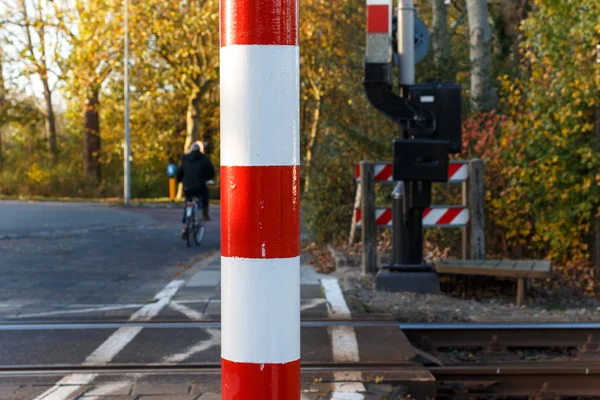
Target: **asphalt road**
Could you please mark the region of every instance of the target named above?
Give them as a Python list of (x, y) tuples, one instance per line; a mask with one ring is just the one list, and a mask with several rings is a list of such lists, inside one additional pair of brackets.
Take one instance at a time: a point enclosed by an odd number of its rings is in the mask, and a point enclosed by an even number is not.
[[(87, 203), (29, 203), (0, 201), (0, 368), (4, 373), (0, 379), (0, 397), (18, 400), (147, 399), (211, 400), (220, 398), (218, 375), (154, 375), (140, 373), (105, 375), (90, 373), (61, 373), (60, 368), (67, 366), (110, 367), (114, 366), (203, 364), (218, 365), (220, 361), (221, 331), (217, 326), (192, 327), (184, 322), (220, 321), (219, 207), (213, 207), (202, 246), (188, 248), (179, 236), (182, 210), (163, 208), (129, 208)], [(301, 331), (301, 355), (304, 362), (327, 363), (352, 360), (371, 362), (393, 362), (414, 356), (399, 327), (304, 327)], [(349, 317), (349, 311), (336, 283), (323, 284), (323, 278), (308, 265), (303, 264), (300, 271), (301, 315), (303, 320)], [(56, 374), (49, 376), (13, 371), (24, 367), (53, 369)], [(303, 387), (309, 389), (319, 377), (303, 376)], [(153, 322), (180, 322), (180, 327), (167, 329)], [(345, 374), (324, 377), (325, 380), (345, 380)], [(325, 394), (335, 386), (324, 385)]]
[(20, 319), (53, 320), (63, 321), (96, 318), (104, 320), (126, 320), (135, 309), (149, 301), (168, 283), (188, 270), (196, 261), (219, 249), (219, 207), (211, 208), (213, 220), (207, 224), (205, 237), (201, 246), (188, 248), (179, 236), (182, 210), (178, 209), (156, 208), (128, 208), (111, 205), (84, 203), (20, 202), (0, 201), (0, 321)]

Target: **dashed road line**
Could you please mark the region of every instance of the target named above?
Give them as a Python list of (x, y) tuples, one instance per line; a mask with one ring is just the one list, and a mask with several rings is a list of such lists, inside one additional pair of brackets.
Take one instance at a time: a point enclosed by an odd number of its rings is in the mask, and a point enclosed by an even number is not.
[(322, 304), (324, 304), (328, 301), (326, 299), (318, 298), (312, 298), (314, 299), (309, 299), (305, 304), (301, 304), (300, 311), (306, 311), (306, 310), (314, 308)]
[[(329, 334), (331, 338), (334, 362), (357, 362), (360, 360), (357, 340), (354, 328), (350, 326), (334, 326), (328, 328)], [(335, 383), (332, 384), (333, 393), (331, 399), (334, 400), (363, 400), (366, 389), (362, 381), (362, 374), (358, 371), (352, 371), (350, 372), (334, 372), (333, 374)], [(348, 307), (337, 279), (333, 278), (325, 278), (320, 280), (327, 300), (329, 317), (339, 319), (350, 319), (351, 313)]]

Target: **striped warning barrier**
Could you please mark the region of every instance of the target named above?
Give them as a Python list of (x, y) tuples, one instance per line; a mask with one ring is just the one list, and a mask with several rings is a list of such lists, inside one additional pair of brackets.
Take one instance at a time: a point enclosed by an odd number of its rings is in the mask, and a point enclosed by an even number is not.
[[(444, 227), (464, 227), (468, 225), (470, 221), (470, 215), (468, 207), (458, 206), (434, 206), (424, 210), (423, 215), (423, 225), (425, 228)], [(376, 223), (379, 228), (392, 228), (392, 208), (376, 208)], [(356, 209), (355, 216), (355, 222), (357, 226), (361, 226), (362, 216), (361, 209)]]
[[(463, 182), (467, 180), (469, 175), (468, 161), (452, 161), (449, 163), (448, 174), (448, 182), (453, 183)], [(375, 182), (383, 183), (387, 182), (391, 183), (394, 182), (393, 177), (393, 168), (392, 163), (379, 162), (381, 163), (375, 163), (374, 168), (374, 172)], [(360, 181), (360, 165), (356, 163), (355, 170), (355, 177), (357, 181)]]

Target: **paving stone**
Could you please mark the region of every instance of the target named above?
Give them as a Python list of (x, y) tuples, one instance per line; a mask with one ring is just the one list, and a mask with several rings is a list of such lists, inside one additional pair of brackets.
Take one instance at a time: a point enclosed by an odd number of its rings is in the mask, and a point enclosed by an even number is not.
[(221, 394), (219, 393), (204, 393), (197, 399), (200, 400), (221, 400)]
[(221, 302), (219, 301), (210, 301), (204, 312), (206, 316), (219, 316), (221, 313)]
[(324, 395), (323, 393), (313, 392), (308, 392), (306, 393), (302, 393), (301, 396), (301, 400), (318, 400), (323, 399)]
[(34, 399), (41, 394), (52, 387), (53, 385), (47, 386), (23, 386), (12, 395), (14, 396), (9, 399), (11, 400), (29, 400)]
[[(29, 400), (34, 399), (55, 385), (45, 386), (47, 385), (32, 385), (30, 386), (25, 386), (21, 387), (18, 391), (14, 393), (10, 400)], [(77, 387), (77, 388), (70, 397), (70, 399), (76, 399), (85, 393), (89, 390), (89, 386), (82, 385)]]
[(190, 394), (185, 395), (143, 395), (136, 398), (136, 399), (143, 400), (196, 400), (198, 396)]
[(325, 298), (323, 291), (323, 290), (320, 284), (314, 285), (316, 284), (302, 284), (300, 289), (301, 293), (301, 298), (303, 299), (314, 298)]
[(379, 384), (369, 383), (365, 385), (368, 393), (374, 395), (388, 395), (392, 393), (393, 391), (393, 386), (390, 384)]
[(21, 386), (19, 385), (0, 385), (0, 399), (8, 399), (12, 396), (18, 391)]
[(154, 383), (138, 383), (134, 385), (133, 392), (130, 394), (135, 395), (185, 395), (189, 394), (190, 390), (190, 385), (186, 384), (174, 384), (162, 383), (158, 384)]
[(185, 287), (214, 287), (219, 284), (220, 280), (220, 271), (212, 270), (202, 270), (196, 274), (186, 282)]
[(134, 384), (133, 383), (116, 381), (117, 382), (109, 382), (96, 385), (86, 392), (85, 396), (129, 396), (132, 391)]
[(196, 287), (192, 288), (184, 287), (180, 288), (176, 295), (174, 296), (174, 300), (207, 300), (214, 297), (216, 289), (215, 287)]

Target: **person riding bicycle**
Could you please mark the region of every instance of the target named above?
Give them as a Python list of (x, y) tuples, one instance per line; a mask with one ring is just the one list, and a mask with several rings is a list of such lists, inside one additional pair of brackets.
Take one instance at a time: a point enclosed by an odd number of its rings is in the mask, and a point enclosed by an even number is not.
[[(209, 201), (209, 192), (206, 182), (213, 179), (215, 175), (214, 167), (209, 158), (204, 153), (204, 144), (200, 141), (196, 141), (191, 146), (191, 151), (183, 156), (181, 165), (177, 172), (177, 181), (182, 183), (186, 203), (195, 197), (202, 201), (203, 219), (206, 221), (211, 221), (208, 213)], [(182, 222), (183, 226), (182, 232), (185, 232), (186, 216), (184, 205), (184, 210)]]

